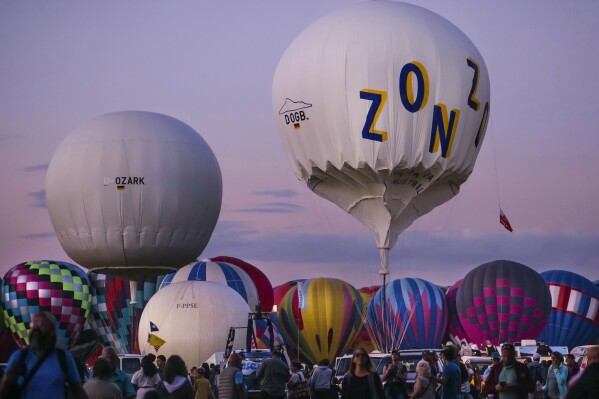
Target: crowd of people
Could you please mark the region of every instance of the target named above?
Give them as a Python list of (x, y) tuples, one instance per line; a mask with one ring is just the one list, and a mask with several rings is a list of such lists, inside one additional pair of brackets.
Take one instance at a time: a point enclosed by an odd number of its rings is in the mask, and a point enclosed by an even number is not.
[[(581, 371), (573, 355), (553, 351), (543, 342), (532, 357), (521, 361), (517, 360), (515, 346), (506, 342), (498, 350), (487, 342), (487, 349), (491, 355), (492, 363), (484, 372), (461, 358), (465, 349), (452, 345), (443, 346), (440, 363), (435, 351), (425, 350), (416, 366), (416, 375), (413, 385), (408, 386), (407, 371), (399, 351), (392, 351), (391, 360), (383, 369), (381, 376), (376, 372), (367, 350), (358, 348), (353, 351), (350, 368), (341, 381), (337, 380), (331, 364), (325, 358), (309, 371), (299, 362), (286, 363), (282, 352), (275, 350), (270, 358), (263, 361), (255, 373), (259, 383), (261, 399), (415, 399), (574, 399), (599, 398), (599, 346), (589, 349), (587, 367)], [(56, 347), (56, 320), (50, 313), (42, 312), (33, 316), (29, 338), (31, 345), (12, 354), (0, 384), (0, 399), (129, 399), (246, 399), (248, 395), (242, 370), (242, 355), (232, 353), (222, 371), (218, 365), (205, 364), (188, 370), (183, 359), (178, 355), (164, 356), (145, 355), (141, 361), (141, 368), (131, 377), (119, 368), (119, 359), (114, 347), (103, 348), (102, 356), (95, 360), (90, 376), (80, 371), (71, 353)], [(541, 361), (541, 356), (550, 356), (550, 361)]]

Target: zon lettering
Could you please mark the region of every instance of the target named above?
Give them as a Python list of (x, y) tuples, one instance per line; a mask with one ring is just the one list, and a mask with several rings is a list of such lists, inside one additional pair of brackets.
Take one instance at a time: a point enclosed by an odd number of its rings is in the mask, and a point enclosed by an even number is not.
[(292, 112), (284, 115), (286, 124), (288, 124), (306, 120), (307, 119), (305, 113), (306, 112), (299, 110), (301, 111)]

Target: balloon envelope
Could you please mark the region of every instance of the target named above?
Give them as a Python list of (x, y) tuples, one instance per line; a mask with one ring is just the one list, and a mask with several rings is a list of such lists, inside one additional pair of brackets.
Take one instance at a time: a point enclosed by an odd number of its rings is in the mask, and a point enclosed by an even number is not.
[(224, 261), (213, 261), (210, 259), (192, 263), (180, 269), (175, 273), (171, 273), (164, 278), (160, 286), (162, 288), (172, 283), (183, 281), (209, 281), (216, 282), (227, 285), (238, 293), (248, 304), (251, 310), (255, 311), (258, 304), (267, 306), (262, 309), (272, 309), (273, 297), (273, 289), (265, 275), (255, 267), (245, 262), (244, 268), (232, 263)]
[(495, 346), (506, 341), (515, 342), (525, 339), (536, 339), (546, 324), (551, 308), (551, 296), (548, 288), (543, 279), (537, 272), (525, 265), (507, 260), (498, 260), (478, 266), (468, 273), (463, 280), (458, 290), (456, 299), (459, 318), (466, 333), (473, 342), (483, 346), (487, 339)]
[(307, 280), (300, 284), (300, 293), (305, 300), (301, 308), (298, 299), (298, 285), (292, 287), (283, 298), (278, 311), (278, 316), (285, 342), (291, 347), (292, 351), (300, 353), (300, 357), (311, 364), (316, 364), (325, 358), (334, 363), (335, 357), (347, 352), (361, 328), (363, 322), (360, 314), (363, 307), (361, 295), (352, 285), (341, 280), (332, 278), (316, 278)]
[(551, 311), (547, 324), (539, 337), (551, 345), (567, 346), (571, 348), (582, 345), (593, 344), (599, 340), (599, 289), (588, 279), (578, 274), (563, 270), (552, 270), (541, 273), (543, 280), (547, 283), (551, 296)]
[[(271, 312), (273, 308), (274, 302), (273, 288), (269, 279), (259, 268), (243, 260), (228, 256), (219, 256), (209, 259), (214, 262), (224, 262), (239, 267), (247, 273), (255, 284), (259, 297), (261, 309), (264, 312)], [(256, 309), (252, 308), (250, 309), (254, 310)]]
[(374, 232), (377, 245), (381, 250), (381, 272), (387, 272), (387, 254), (401, 232), (420, 216), (455, 196), (472, 171), (483, 139), (489, 112), (490, 83), (485, 63), (476, 47), (459, 29), (439, 15), (414, 5), (391, 1), (375, 1), (354, 4), (317, 20), (302, 32), (287, 49), (277, 67), (273, 82), (273, 111), (278, 129), (296, 176), (318, 195), (336, 204)]
[(23, 347), (29, 344), (30, 323), (34, 315), (42, 311), (46, 311), (54, 315), (58, 323), (57, 334), (58, 343), (68, 348), (73, 345), (81, 333), (90, 310), (92, 298), (88, 280), (82, 269), (66, 262), (60, 262), (48, 260), (21, 263), (11, 268), (4, 277), (2, 283), (2, 299), (0, 303), (5, 323), (19, 346)]
[[(104, 345), (113, 346), (118, 353), (141, 353), (137, 344), (137, 331), (143, 310), (160, 285), (164, 276), (149, 277), (131, 282), (122, 279), (92, 272), (88, 272), (88, 277), (91, 283), (93, 296), (92, 316), (90, 324), (96, 327), (100, 339)], [(135, 304), (131, 301), (135, 297)], [(135, 292), (130, 292), (133, 287)]]
[(222, 181), (219, 165), (209, 146), (199, 134), (183, 122), (165, 115), (147, 112), (127, 111), (104, 115), (91, 120), (76, 129), (64, 139), (53, 156), (48, 169), (46, 181), (46, 197), (50, 219), (65, 252), (74, 260), (92, 271), (128, 279), (135, 279), (169, 273), (194, 260), (206, 246), (218, 219), (222, 196)]
[(461, 323), (457, 309), (457, 303), (456, 299), (458, 290), (463, 280), (464, 279), (460, 279), (450, 287), (445, 294), (448, 311), (448, 320), (447, 331), (448, 339), (457, 344), (460, 344), (463, 340), (470, 341)]
[[(374, 295), (368, 306), (366, 319), (372, 334), (372, 338), (379, 350), (387, 352), (393, 349), (431, 348), (439, 347), (447, 325), (447, 311), (444, 294), (440, 288), (428, 281), (416, 278), (404, 278), (392, 281)], [(383, 308), (383, 303), (387, 304)]]
[[(230, 327), (245, 327), (247, 323), (249, 308), (246, 302), (232, 289), (223, 284), (201, 281), (185, 281), (172, 284), (159, 290), (150, 300), (144, 310), (140, 320), (138, 339), (142, 353), (151, 353), (162, 354), (168, 357), (174, 354), (181, 355), (189, 369), (194, 365), (202, 365), (213, 353), (225, 350)], [(245, 347), (246, 332), (244, 328), (236, 332), (233, 350)], [(149, 334), (153, 334), (166, 342), (157, 349), (148, 342)], [(156, 328), (151, 328), (150, 321)]]
[[(364, 348), (366, 351), (371, 352), (375, 350), (376, 348), (371, 338), (372, 332), (368, 332), (368, 324), (364, 323), (359, 333), (354, 341), (352, 345), (353, 348)], [(358, 289), (362, 297), (363, 303), (363, 309), (361, 313), (361, 316), (364, 322), (366, 318), (367, 309), (369, 302), (376, 293), (380, 288), (380, 286), (370, 286), (368, 287), (363, 287)]]

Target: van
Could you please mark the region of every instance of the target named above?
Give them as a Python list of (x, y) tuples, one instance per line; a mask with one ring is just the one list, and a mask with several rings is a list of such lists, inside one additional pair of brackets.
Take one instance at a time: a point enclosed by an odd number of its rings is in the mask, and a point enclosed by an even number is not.
[(581, 370), (585, 368), (587, 368), (586, 367), (588, 363), (588, 350), (594, 347), (599, 347), (599, 345), (585, 345), (581, 346), (578, 346), (574, 348), (569, 352), (575, 356), (575, 360), (578, 364)]
[(130, 379), (133, 374), (137, 371), (141, 369), (141, 361), (144, 355), (138, 354), (118, 354), (119, 362), (120, 369), (129, 375)]
[[(407, 370), (407, 376), (408, 392), (412, 392), (416, 377), (416, 366), (421, 359), (422, 361), (422, 354), (426, 349), (408, 349), (399, 351), (400, 356), (400, 360)], [(382, 379), (384, 367), (391, 362), (391, 354), (374, 351), (369, 354), (373, 367)], [(340, 382), (343, 377), (349, 370), (353, 355), (350, 354), (337, 358), (336, 365), (336, 377)], [(436, 355), (440, 358), (441, 349), (427, 349), (438, 354)], [(442, 361), (438, 359), (437, 366), (440, 371), (443, 366)]]

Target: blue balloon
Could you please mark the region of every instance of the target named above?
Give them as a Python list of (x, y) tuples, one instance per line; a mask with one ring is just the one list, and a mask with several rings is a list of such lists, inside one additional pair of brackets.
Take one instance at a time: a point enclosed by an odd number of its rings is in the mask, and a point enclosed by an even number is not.
[(552, 270), (541, 273), (541, 275), (548, 285), (551, 293), (552, 301), (552, 309), (546, 326), (538, 338), (545, 340), (550, 345), (568, 346), (570, 348), (577, 346), (595, 343), (599, 338), (599, 289), (587, 278), (572, 272), (560, 270)]
[[(432, 283), (418, 278), (405, 278), (392, 281), (386, 285), (384, 291), (380, 289), (373, 297), (368, 304), (366, 320), (368, 329), (372, 336), (373, 341), (379, 350), (423, 348), (432, 348), (439, 347), (443, 338), (447, 326), (448, 314), (445, 296), (440, 288)], [(383, 297), (386, 304), (383, 308)]]

